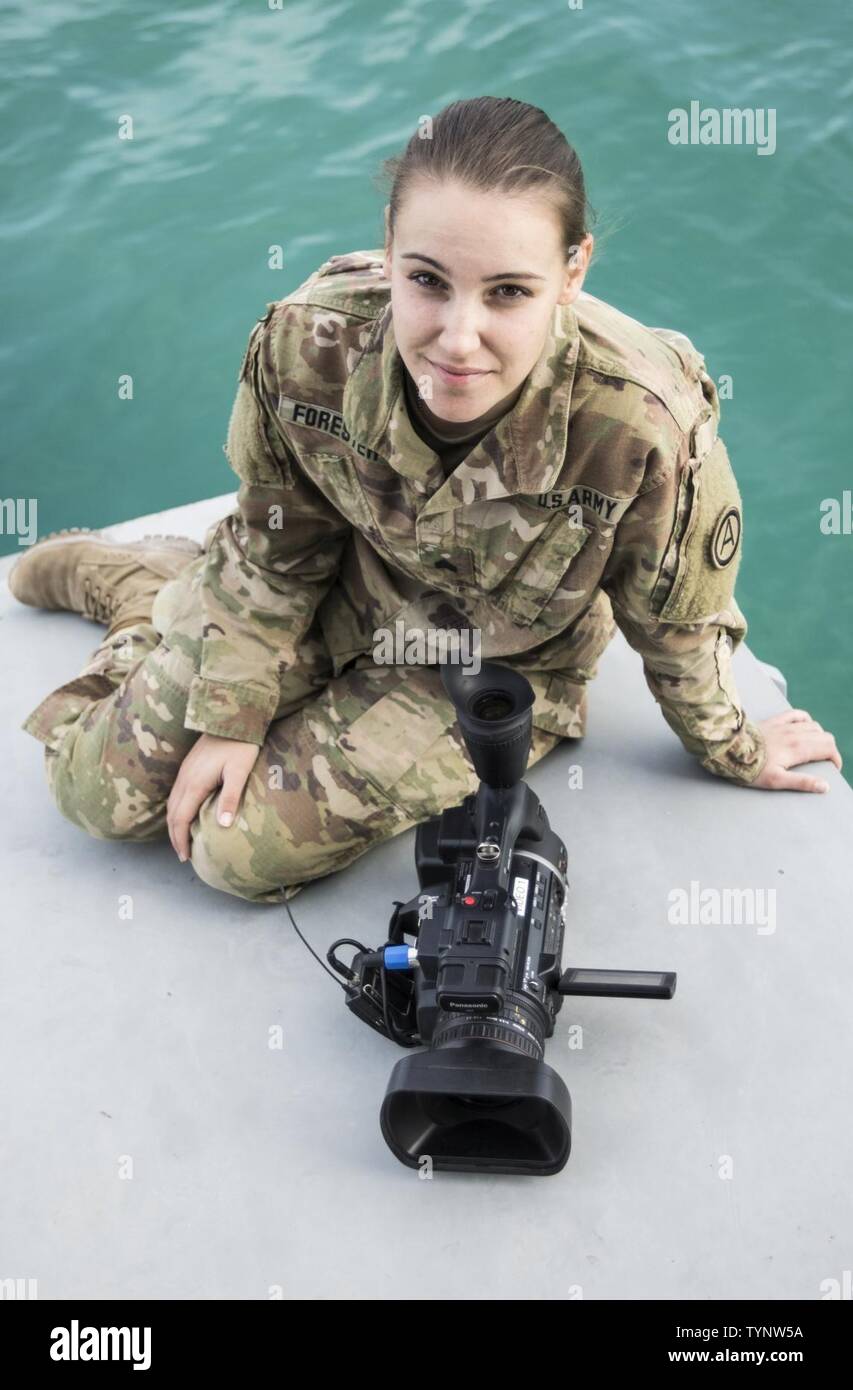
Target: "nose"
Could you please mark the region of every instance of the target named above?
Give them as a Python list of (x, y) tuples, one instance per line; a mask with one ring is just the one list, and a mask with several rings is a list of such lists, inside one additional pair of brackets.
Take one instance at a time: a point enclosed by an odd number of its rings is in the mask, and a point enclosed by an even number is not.
[(453, 302), (444, 306), (438, 345), (442, 353), (452, 361), (465, 362), (475, 357), (480, 347), (482, 322), (481, 317), (481, 306), (475, 302), (463, 301), (457, 297)]

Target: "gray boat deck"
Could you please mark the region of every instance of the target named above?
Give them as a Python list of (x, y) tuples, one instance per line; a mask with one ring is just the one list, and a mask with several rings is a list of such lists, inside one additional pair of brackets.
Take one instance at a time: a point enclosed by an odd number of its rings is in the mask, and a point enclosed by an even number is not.
[[(581, 745), (564, 744), (528, 776), (569, 850), (570, 897), (564, 965), (678, 970), (678, 990), (672, 1002), (568, 998), (545, 1057), (566, 1079), (574, 1105), (573, 1152), (562, 1173), (545, 1179), (436, 1173), (430, 1181), (397, 1162), (381, 1137), (378, 1116), (388, 1077), (402, 1051), (357, 1021), (292, 929), (285, 907), (252, 904), (207, 888), (164, 842), (147, 846), (94, 840), (63, 819), (48, 796), (40, 745), (18, 727), (44, 694), (73, 676), (97, 644), (98, 631), (81, 617), (26, 610), (5, 589), (10, 557), (0, 562), (3, 657), (3, 897), (0, 990), (3, 1071), (0, 1152), (0, 1280), (37, 1280), (38, 1298), (270, 1298), (344, 1299), (821, 1298), (853, 1268), (853, 949), (849, 877), (853, 790), (831, 765), (819, 765), (831, 788), (825, 796), (745, 790), (703, 773), (666, 726), (645, 685), (640, 660), (618, 635), (591, 690), (589, 734)], [(293, 915), (321, 957), (334, 936), (353, 935), (376, 947), (384, 941), (393, 899), (415, 894), (413, 830), (295, 897)], [(764, 924), (671, 925), (669, 893), (704, 888), (775, 892), (775, 930)], [(229, 495), (111, 528), (118, 537), (163, 530), (196, 536), (232, 505)], [(734, 657), (737, 680), (751, 718), (761, 719), (787, 706), (768, 669), (743, 647)], [(134, 897), (133, 921), (118, 917), (122, 894)], [(570, 765), (583, 768), (583, 789), (569, 790)], [(269, 1029), (283, 1027), (283, 1048), (269, 1050)]]

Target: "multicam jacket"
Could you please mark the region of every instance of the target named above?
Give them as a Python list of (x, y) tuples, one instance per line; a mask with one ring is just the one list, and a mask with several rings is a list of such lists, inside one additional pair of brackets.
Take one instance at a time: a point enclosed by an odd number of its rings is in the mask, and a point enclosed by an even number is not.
[(669, 725), (706, 769), (741, 783), (754, 782), (766, 760), (762, 733), (743, 714), (729, 660), (748, 629), (732, 593), (741, 553), (741, 501), (724, 444), (717, 436), (720, 402), (701, 355), (682, 333), (647, 327), (588, 293), (555, 310), (546, 343), (516, 403), (448, 477), (409, 420), (381, 250), (333, 257), (256, 322), (242, 362), (224, 451), (240, 480), (237, 507), (210, 536), (200, 592), (205, 611), (203, 661), (191, 689), (185, 727), (261, 744), (278, 705), (281, 676), (300, 661), (300, 642), (318, 623), (337, 675), (352, 657), (371, 649), (374, 632), (402, 617), (407, 627), (478, 628), (481, 656), (522, 663), (535, 691), (534, 722), (556, 733), (574, 732), (564, 696), (589, 676), (590, 645), (578, 664), (578, 632), (601, 633), (595, 656), (613, 633), (613, 619), (643, 660), (647, 682)]

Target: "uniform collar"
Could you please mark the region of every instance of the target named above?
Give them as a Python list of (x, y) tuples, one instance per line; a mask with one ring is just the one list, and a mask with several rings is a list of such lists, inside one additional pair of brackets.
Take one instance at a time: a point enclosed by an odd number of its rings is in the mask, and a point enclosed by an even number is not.
[[(572, 305), (555, 307), (544, 346), (512, 410), (501, 418), (439, 489), (447, 507), (520, 494), (533, 494), (549, 490), (557, 480), (565, 457), (572, 390), (579, 348), (579, 327)], [(364, 347), (348, 377), (343, 399), (343, 415), (351, 434), (377, 452), (396, 471), (426, 489), (443, 475), (438, 455), (421, 440), (411, 425), (405, 399), (402, 359), (397, 351), (390, 302), (365, 333)]]

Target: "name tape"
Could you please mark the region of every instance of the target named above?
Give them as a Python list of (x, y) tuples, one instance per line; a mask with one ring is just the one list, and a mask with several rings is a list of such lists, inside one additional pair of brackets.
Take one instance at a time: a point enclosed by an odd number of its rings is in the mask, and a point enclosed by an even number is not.
[(360, 455), (371, 460), (381, 461), (381, 456), (374, 450), (353, 438), (340, 412), (308, 402), (304, 402), (279, 394), (276, 413), (286, 422), (324, 432), (340, 440), (351, 447)]

